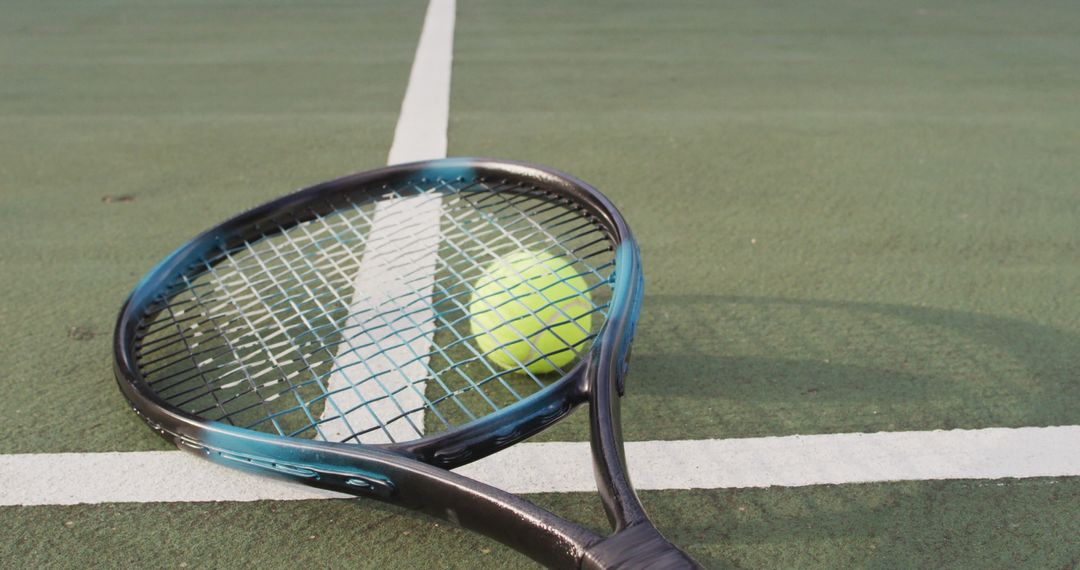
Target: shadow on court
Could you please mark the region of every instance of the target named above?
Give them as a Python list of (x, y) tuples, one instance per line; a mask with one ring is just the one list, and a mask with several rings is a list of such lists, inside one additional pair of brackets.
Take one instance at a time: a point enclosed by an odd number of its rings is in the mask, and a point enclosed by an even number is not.
[(637, 338), (628, 384), (625, 426), (628, 439), (669, 439), (689, 437), (745, 437), (788, 434), (1064, 425), (1080, 422), (1075, 402), (1080, 400), (1080, 386), (1074, 381), (1080, 371), (1074, 355), (1080, 336), (1020, 320), (926, 307), (888, 304), (732, 296), (647, 296)]

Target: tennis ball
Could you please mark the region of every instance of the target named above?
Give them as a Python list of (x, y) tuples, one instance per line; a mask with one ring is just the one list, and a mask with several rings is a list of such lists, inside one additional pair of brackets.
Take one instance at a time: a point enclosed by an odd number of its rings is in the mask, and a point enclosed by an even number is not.
[(471, 332), (480, 350), (491, 362), (506, 370), (524, 366), (528, 371), (536, 373), (550, 372), (571, 362), (591, 330), (593, 308), (585, 281), (566, 258), (528, 250), (519, 250), (496, 260), (486, 267), (476, 282), (469, 308)]

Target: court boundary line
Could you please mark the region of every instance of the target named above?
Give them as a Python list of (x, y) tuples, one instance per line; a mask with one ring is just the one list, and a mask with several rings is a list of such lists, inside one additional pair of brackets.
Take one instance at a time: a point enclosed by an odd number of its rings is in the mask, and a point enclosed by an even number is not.
[[(1080, 425), (963, 430), (826, 434), (751, 438), (626, 442), (626, 453), (632, 479), (639, 490), (705, 489), (803, 486), (956, 479), (994, 480), (1042, 477), (1080, 476)], [(339, 498), (348, 496), (257, 476), (223, 467), (178, 451), (0, 455), (0, 506), (33, 506), (114, 503), (292, 500)], [(456, 471), (514, 493), (569, 492), (595, 492), (588, 442), (521, 443)]]

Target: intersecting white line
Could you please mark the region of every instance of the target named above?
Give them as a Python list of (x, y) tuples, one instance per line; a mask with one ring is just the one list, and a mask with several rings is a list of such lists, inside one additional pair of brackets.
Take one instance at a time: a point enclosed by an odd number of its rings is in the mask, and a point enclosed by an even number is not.
[[(1080, 426), (1063, 426), (940, 431), (860, 433), (710, 440), (627, 442), (626, 451), (632, 479), (638, 490), (738, 488), (953, 479), (990, 480), (1039, 477), (1080, 476)], [(176, 502), (286, 500), (336, 498), (343, 495), (272, 480), (225, 468), (178, 451), (0, 455), (0, 505), (60, 505), (117, 502)], [(595, 492), (588, 443), (522, 443), (456, 471), (513, 493), (564, 492)]]
[[(359, 432), (363, 443), (382, 443), (413, 440), (423, 435), (425, 382), (414, 381), (427, 376), (426, 361), (433, 340), (435, 316), (431, 306), (442, 207), (441, 200), (422, 195), (380, 201), (376, 206), (360, 266), (354, 277), (347, 329), (361, 331), (359, 337), (343, 342), (335, 359), (334, 370), (326, 384), (330, 395), (321, 414), (321, 435), (330, 441), (341, 441)], [(455, 0), (430, 0), (388, 160), (391, 164), (446, 157), (455, 11)], [(416, 230), (403, 237), (398, 230), (406, 222)], [(403, 244), (408, 248), (409, 264), (402, 264)], [(382, 343), (366, 332), (377, 329)]]

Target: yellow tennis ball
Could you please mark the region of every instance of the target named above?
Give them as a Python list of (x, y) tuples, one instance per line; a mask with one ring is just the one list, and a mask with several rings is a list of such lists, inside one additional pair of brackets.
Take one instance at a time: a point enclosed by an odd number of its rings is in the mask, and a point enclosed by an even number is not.
[(500, 367), (509, 370), (522, 366), (534, 373), (550, 372), (571, 362), (585, 346), (584, 340), (590, 335), (593, 308), (585, 281), (568, 259), (546, 253), (520, 250), (496, 260), (486, 267), (481, 277), (476, 281), (469, 309), (471, 330), (476, 343), (486, 358)]

